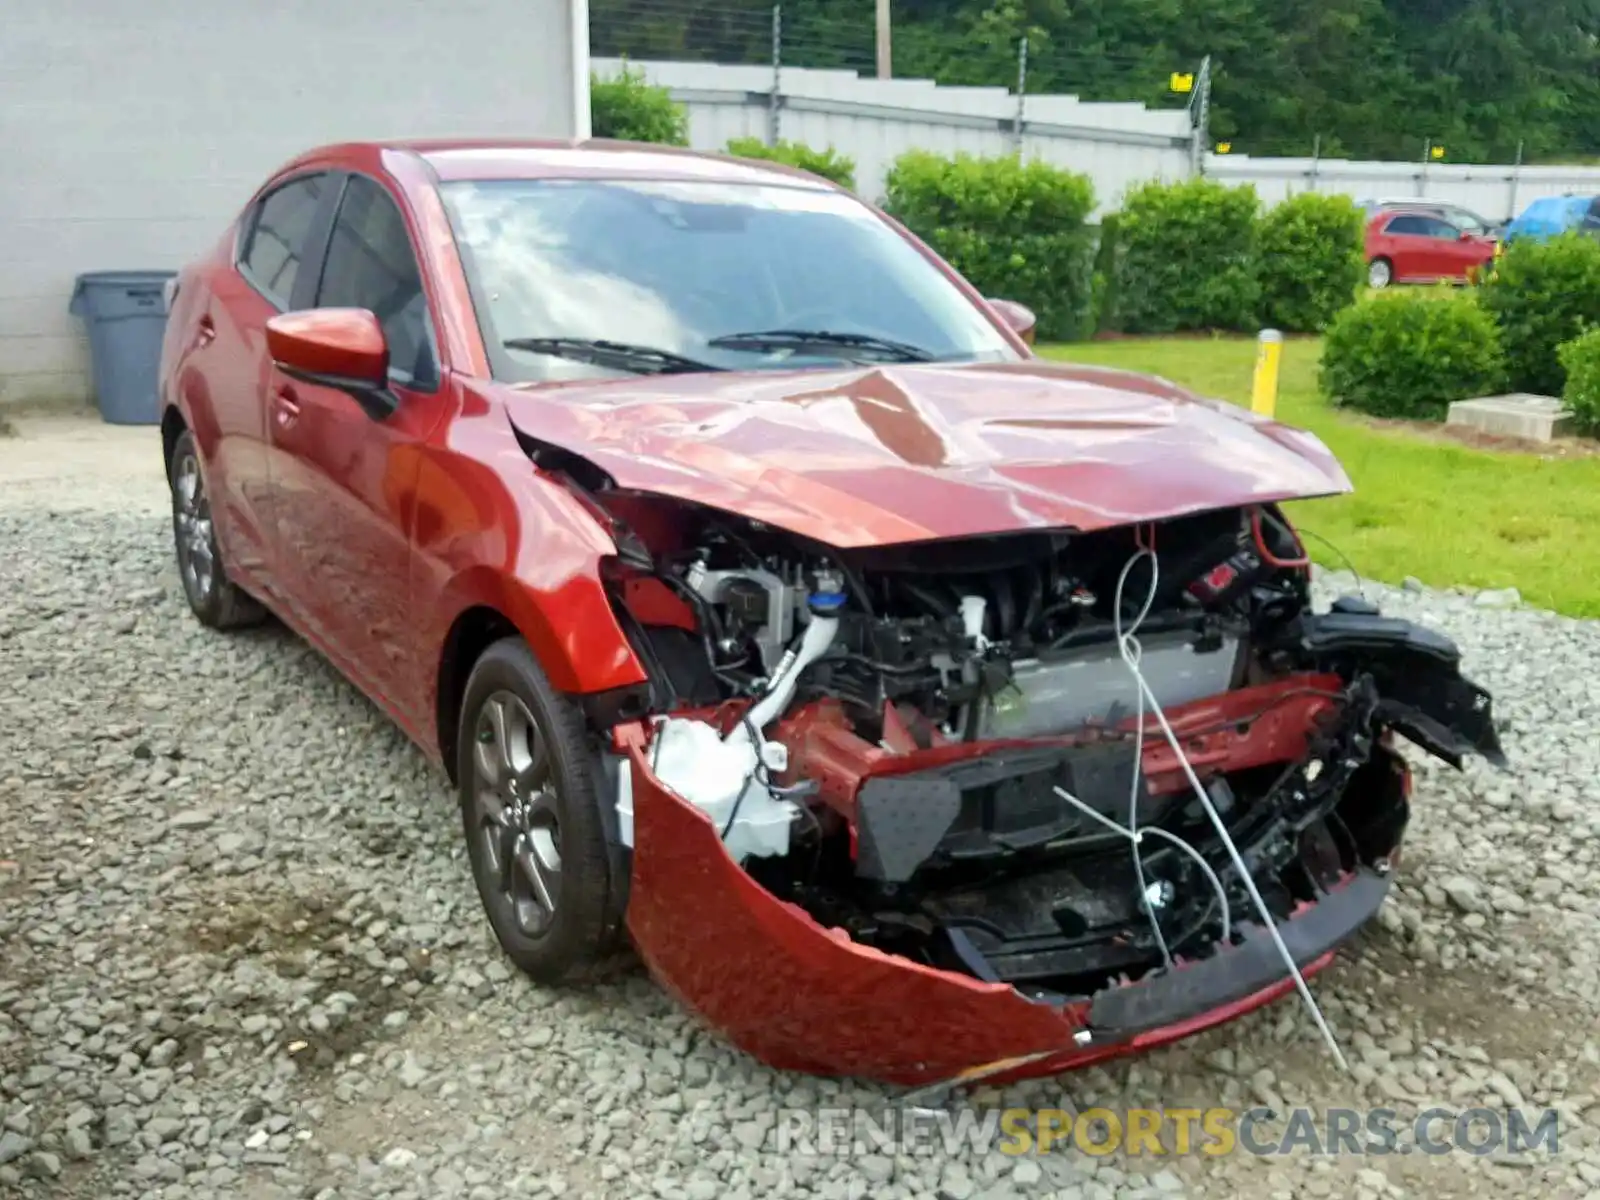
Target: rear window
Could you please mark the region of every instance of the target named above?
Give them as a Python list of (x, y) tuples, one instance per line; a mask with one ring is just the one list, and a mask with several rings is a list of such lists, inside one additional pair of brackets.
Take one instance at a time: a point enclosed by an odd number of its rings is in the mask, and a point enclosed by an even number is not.
[(1394, 216), (1386, 226), (1386, 233), (1398, 235), (1407, 235), (1426, 236), (1429, 231), (1430, 220), (1420, 215), (1412, 214)]

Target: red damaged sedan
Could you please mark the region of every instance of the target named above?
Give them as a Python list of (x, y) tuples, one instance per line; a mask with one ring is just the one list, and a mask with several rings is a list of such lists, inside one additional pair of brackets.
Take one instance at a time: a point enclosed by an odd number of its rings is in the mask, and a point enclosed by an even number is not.
[(1348, 491), (1348, 478), (1316, 438), (1142, 375), (1044, 362), (1031, 353), (1032, 314), (982, 297), (904, 229), (832, 185), (785, 169), (633, 145), (431, 143), (326, 147), (282, 167), (171, 292), (160, 391), (177, 560), (194, 615), (220, 629), (274, 614), (316, 646), (444, 767), (457, 787), (472, 876), (506, 955), (537, 980), (572, 980), (627, 937), (662, 985), (747, 1052), (779, 1067), (913, 1083), (1063, 1069), (1189, 1034), (1297, 989), (1381, 906), (1409, 816), (1409, 779), (1394, 733), (1457, 765), (1471, 752), (1501, 762), (1488, 694), (1462, 676), (1454, 644), (1353, 597), (1313, 611), (1306, 554), (1280, 502)]

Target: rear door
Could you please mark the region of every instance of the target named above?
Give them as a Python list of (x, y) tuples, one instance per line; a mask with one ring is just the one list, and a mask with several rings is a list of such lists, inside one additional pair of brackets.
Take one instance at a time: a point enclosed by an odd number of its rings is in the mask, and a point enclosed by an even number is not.
[(316, 306), (370, 309), (380, 320), (390, 352), (390, 386), (400, 402), (392, 414), (372, 416), (346, 391), (291, 379), (270, 365), (266, 391), (270, 413), (271, 479), (276, 528), (294, 593), (294, 605), (309, 634), (351, 678), (410, 727), (417, 719), (410, 616), (410, 531), (419, 445), (439, 423), (446, 401), (433, 322), (410, 229), (395, 194), (375, 178), (353, 172), (339, 180), (340, 195), (314, 295)]
[(1416, 213), (1397, 213), (1390, 216), (1380, 230), (1381, 244), (1376, 249), (1381, 256), (1389, 258), (1393, 267), (1393, 277), (1396, 282), (1408, 282), (1431, 278), (1435, 267), (1434, 246), (1426, 231), (1432, 218)]
[(230, 567), (246, 581), (278, 598), (283, 591), (272, 534), (268, 482), (264, 387), (271, 367), (264, 336), (267, 319), (294, 306), (297, 295), (308, 295), (301, 268), (329, 214), (332, 189), (328, 174), (314, 171), (287, 177), (266, 189), (241, 219), (232, 269), (217, 271), (196, 325), (194, 347), (185, 365), (201, 375), (200, 401), (191, 400), (193, 422), (208, 462), (207, 485), (219, 537)]

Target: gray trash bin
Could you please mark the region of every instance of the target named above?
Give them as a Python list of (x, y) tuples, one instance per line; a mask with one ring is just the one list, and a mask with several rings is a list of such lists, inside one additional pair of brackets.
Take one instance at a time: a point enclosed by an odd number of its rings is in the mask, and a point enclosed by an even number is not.
[(166, 321), (163, 288), (175, 271), (101, 271), (78, 275), (68, 312), (85, 320), (90, 344), (94, 392), (104, 421), (116, 424), (156, 424), (159, 418), (157, 391), (160, 356)]

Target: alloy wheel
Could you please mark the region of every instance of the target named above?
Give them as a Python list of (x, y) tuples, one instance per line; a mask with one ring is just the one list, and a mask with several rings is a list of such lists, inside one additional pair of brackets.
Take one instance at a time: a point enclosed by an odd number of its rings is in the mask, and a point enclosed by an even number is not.
[(508, 910), (519, 930), (532, 937), (544, 933), (554, 921), (560, 894), (561, 872), (559, 798), (549, 743), (523, 700), (507, 690), (493, 692), (481, 707), (476, 722), (473, 761), (473, 826), (496, 898)]
[(177, 462), (173, 475), (173, 488), (176, 553), (185, 589), (195, 603), (202, 604), (209, 598), (216, 584), (216, 565), (211, 512), (197, 458), (193, 453), (187, 453)]

